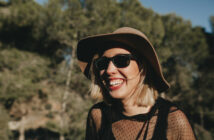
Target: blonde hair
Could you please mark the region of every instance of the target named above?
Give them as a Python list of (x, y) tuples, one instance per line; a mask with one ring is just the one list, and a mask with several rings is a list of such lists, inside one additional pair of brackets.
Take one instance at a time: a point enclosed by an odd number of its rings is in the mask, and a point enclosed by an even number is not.
[[(156, 100), (158, 96), (158, 92), (154, 86), (153, 83), (152, 77), (151, 66), (145, 61), (147, 60), (142, 60), (138, 62), (138, 63), (140, 71), (140, 80), (133, 95), (137, 95), (135, 97), (136, 98), (135, 103), (136, 104), (140, 106), (150, 106), (154, 105), (155, 101)], [(93, 65), (94, 60), (99, 57), (96, 54), (93, 58), (92, 63), (90, 69), (91, 80), (92, 80), (91, 86), (90, 91), (91, 89), (91, 96), (93, 99), (104, 100), (106, 103), (111, 104), (111, 99), (109, 99), (106, 97), (104, 95), (105, 90), (101, 87), (100, 86), (99, 81), (100, 83), (100, 79), (96, 77), (98, 77), (98, 75)], [(134, 96), (131, 96), (132, 99), (132, 97), (134, 98)]]

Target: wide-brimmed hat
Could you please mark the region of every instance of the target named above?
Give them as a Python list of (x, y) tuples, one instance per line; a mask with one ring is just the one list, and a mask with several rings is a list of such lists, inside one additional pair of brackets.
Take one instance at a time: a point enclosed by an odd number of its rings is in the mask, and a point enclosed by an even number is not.
[(90, 74), (89, 72), (92, 59), (95, 54), (99, 53), (98, 51), (102, 49), (100, 48), (106, 45), (101, 45), (107, 42), (119, 42), (128, 46), (132, 49), (139, 53), (140, 55), (144, 56), (153, 69), (155, 74), (155, 79), (154, 79), (157, 90), (160, 92), (164, 91), (169, 88), (169, 84), (165, 79), (163, 75), (160, 63), (158, 59), (158, 57), (154, 48), (147, 37), (141, 32), (140, 31), (133, 28), (127, 27), (123, 27), (116, 30), (112, 33), (105, 34), (101, 34), (87, 37), (79, 41), (77, 47), (77, 56), (79, 63), (80, 68), (87, 78), (90, 78)]

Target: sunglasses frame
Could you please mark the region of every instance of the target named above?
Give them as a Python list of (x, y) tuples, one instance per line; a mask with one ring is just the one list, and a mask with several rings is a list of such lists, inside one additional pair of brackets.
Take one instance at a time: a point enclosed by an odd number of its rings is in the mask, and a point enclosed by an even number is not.
[[(114, 65), (115, 66), (118, 68), (124, 68), (128, 66), (129, 66), (131, 60), (136, 60), (136, 57), (131, 54), (119, 54), (117, 55), (116, 55), (112, 57), (101, 57), (94, 60), (94, 64), (96, 68), (96, 69), (101, 70), (107, 69), (108, 66), (110, 62), (111, 61)], [(123, 57), (128, 59), (129, 60), (126, 66), (119, 66), (117, 62), (115, 62), (115, 58), (119, 56), (123, 56)], [(98, 63), (99, 62), (103, 60), (101, 59), (106, 59), (107, 60), (107, 64), (106, 64), (105, 68), (99, 68)]]

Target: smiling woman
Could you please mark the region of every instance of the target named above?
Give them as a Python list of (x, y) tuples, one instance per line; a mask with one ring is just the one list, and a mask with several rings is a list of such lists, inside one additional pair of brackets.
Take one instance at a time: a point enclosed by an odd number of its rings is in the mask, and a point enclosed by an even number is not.
[(81, 69), (88, 78), (92, 80), (92, 85), (91, 92), (94, 98), (101, 98), (105, 101), (96, 104), (90, 109), (87, 120), (86, 140), (110, 140), (115, 139), (119, 140), (124, 139), (130, 140), (137, 139), (144, 139), (161, 140), (165, 139), (174, 140), (183, 140), (181, 139), (195, 140), (195, 136), (191, 127), (184, 113), (176, 106), (172, 103), (158, 96), (158, 94), (168, 89), (169, 85), (163, 76), (160, 64), (156, 53), (152, 45), (146, 36), (141, 32), (135, 29), (128, 27), (124, 27), (118, 29), (112, 33), (87, 37), (78, 42), (77, 51), (77, 56), (79, 61), (79, 65)]
[[(102, 84), (106, 88), (108, 92), (105, 94), (107, 94), (114, 99), (119, 99), (124, 103), (128, 101), (132, 95), (132, 94), (136, 88), (136, 86), (139, 82), (140, 80), (139, 69), (136, 61), (132, 60), (130, 60), (130, 52), (124, 49), (120, 48), (117, 48), (120, 46), (115, 46), (115, 48), (109, 49), (104, 52), (102, 56), (96, 61), (102, 61), (103, 58), (110, 58), (115, 61), (105, 62), (99, 62), (102, 63), (107, 63), (107, 67), (104, 69), (98, 71), (100, 71), (99, 75), (101, 78), (103, 82), (99, 83)], [(125, 62), (124, 63), (124, 64), (121, 63)]]

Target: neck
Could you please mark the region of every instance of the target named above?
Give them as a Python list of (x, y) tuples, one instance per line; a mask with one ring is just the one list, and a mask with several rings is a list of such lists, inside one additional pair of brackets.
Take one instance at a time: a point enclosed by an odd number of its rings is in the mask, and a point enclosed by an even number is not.
[(132, 101), (130, 100), (126, 101), (125, 103), (124, 99), (122, 102), (117, 100), (114, 105), (115, 109), (121, 112), (122, 113), (127, 116), (133, 116), (139, 114), (145, 114), (149, 112), (151, 108), (151, 106), (142, 106), (138, 105)]
[(123, 112), (122, 113), (127, 116), (131, 116), (139, 114), (144, 114), (149, 112), (151, 107), (152, 106), (142, 106), (131, 104), (126, 104), (124, 105), (123, 103)]
[[(125, 99), (119, 101), (120, 103), (120, 108), (122, 109), (122, 113), (127, 116), (131, 116), (139, 114), (144, 114), (149, 112), (151, 107), (152, 106), (141, 106), (137, 104), (136, 103), (137, 96), (136, 94), (132, 94), (131, 93), (132, 97), (128, 97)], [(135, 92), (134, 90), (133, 92)]]

